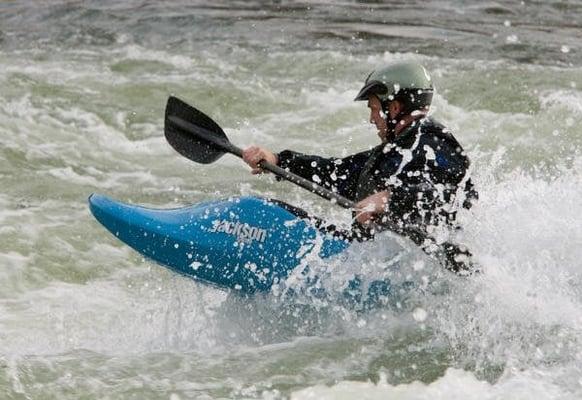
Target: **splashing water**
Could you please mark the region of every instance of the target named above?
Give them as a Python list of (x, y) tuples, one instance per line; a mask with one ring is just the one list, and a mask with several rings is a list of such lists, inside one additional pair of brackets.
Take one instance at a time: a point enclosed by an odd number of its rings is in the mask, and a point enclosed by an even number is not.
[[(578, 42), (582, 9), (576, 3), (446, 2), (404, 5), (349, 3), (336, 5), (313, 2), (269, 5), (258, 2), (199, 5), (171, 2), (84, 3), (50, 2), (36, 5), (25, 1), (0, 5), (0, 398), (312, 398), (491, 399), (514, 398), (574, 399), (582, 397), (582, 272), (581, 188), (582, 50)], [(143, 259), (111, 238), (92, 220), (85, 199), (94, 191), (137, 203), (168, 207), (241, 194), (278, 198), (340, 224), (349, 224), (349, 214), (270, 176), (252, 177), (236, 158), (225, 157), (212, 166), (195, 165), (175, 154), (162, 138), (163, 108), (168, 94), (181, 96), (216, 119), (236, 145), (256, 143), (277, 151), (288, 148), (315, 154), (344, 156), (376, 145), (376, 133), (367, 123), (367, 109), (352, 100), (367, 73), (379, 65), (398, 60), (418, 60), (431, 71), (437, 88), (432, 115), (450, 127), (472, 158), (472, 173), (481, 195), (476, 207), (458, 216), (463, 228), (456, 239), (470, 247), (483, 271), (463, 280), (442, 271), (408, 242), (386, 234), (373, 243), (358, 245), (334, 260), (309, 259), (309, 267), (323, 277), (320, 284), (338, 297), (268, 295), (245, 298), (216, 290), (175, 275)], [(357, 276), (367, 281), (387, 277), (394, 283), (415, 282), (415, 290), (403, 291), (387, 304), (367, 310), (341, 302), (344, 284)]]

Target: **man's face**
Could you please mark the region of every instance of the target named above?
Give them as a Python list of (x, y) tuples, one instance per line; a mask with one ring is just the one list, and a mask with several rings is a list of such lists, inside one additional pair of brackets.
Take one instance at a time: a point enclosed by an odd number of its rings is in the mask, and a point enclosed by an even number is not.
[(382, 109), (380, 100), (375, 95), (371, 95), (368, 100), (368, 107), (370, 110), (370, 118), (369, 122), (375, 125), (378, 130), (378, 135), (383, 142), (387, 141), (388, 128), (385, 120), (386, 116)]

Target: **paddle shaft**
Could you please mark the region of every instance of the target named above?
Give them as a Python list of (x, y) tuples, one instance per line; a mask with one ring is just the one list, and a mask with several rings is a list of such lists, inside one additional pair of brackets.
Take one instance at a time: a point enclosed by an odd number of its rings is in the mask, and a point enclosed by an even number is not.
[[(271, 172), (281, 178), (297, 185), (321, 197), (339, 205), (344, 208), (349, 209), (353, 209), (356, 203), (350, 200), (308, 180), (286, 170), (278, 166), (262, 160), (259, 164), (260, 167)], [(232, 154), (242, 159), (243, 157), (243, 150), (228, 141), (218, 137), (212, 132), (183, 120), (183, 119), (173, 116), (169, 116), (170, 121), (185, 130), (186, 130), (204, 141), (212, 144), (225, 152)]]

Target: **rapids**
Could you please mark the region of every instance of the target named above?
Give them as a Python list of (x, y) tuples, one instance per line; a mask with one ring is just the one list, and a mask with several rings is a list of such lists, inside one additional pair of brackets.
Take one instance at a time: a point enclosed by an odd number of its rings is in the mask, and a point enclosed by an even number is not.
[[(0, 399), (130, 398), (153, 399), (221, 398), (574, 399), (582, 398), (582, 85), (582, 4), (579, 0), (515, 1), (356, 2), (296, 1), (261, 2), (49, 1), (0, 2)], [(237, 158), (226, 156), (211, 166), (196, 165), (175, 153), (163, 138), (163, 110), (169, 93), (183, 98), (219, 121), (235, 145), (260, 144), (278, 151), (286, 148), (325, 155), (346, 155), (372, 146), (378, 141), (364, 104), (352, 102), (366, 75), (377, 66), (397, 60), (416, 60), (431, 70), (437, 88), (432, 115), (451, 128), (472, 159), (472, 172), (481, 196), (475, 208), (459, 216), (464, 228), (457, 238), (471, 248), (484, 273), (464, 280), (439, 270), (408, 243), (388, 235), (333, 261), (329, 286), (357, 273), (371, 275), (397, 264), (400, 275), (432, 289), (412, 293), (404, 301), (367, 313), (307, 298), (285, 303), (275, 294), (246, 300), (188, 280), (139, 257), (113, 238), (91, 218), (86, 201), (91, 192), (101, 192), (122, 200), (159, 207), (173, 207), (215, 198), (249, 194), (275, 197), (341, 224), (349, 224), (349, 214), (304, 191), (266, 176), (255, 178)]]

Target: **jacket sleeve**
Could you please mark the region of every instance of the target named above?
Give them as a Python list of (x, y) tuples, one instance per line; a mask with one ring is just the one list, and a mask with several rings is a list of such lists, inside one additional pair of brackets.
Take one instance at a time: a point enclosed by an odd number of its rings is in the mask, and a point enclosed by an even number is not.
[(278, 162), (279, 166), (308, 180), (334, 191), (343, 196), (353, 200), (355, 196), (358, 177), (364, 165), (370, 154), (370, 151), (363, 152), (344, 158), (328, 158), (317, 156), (303, 154), (289, 150), (284, 150), (278, 154)]

